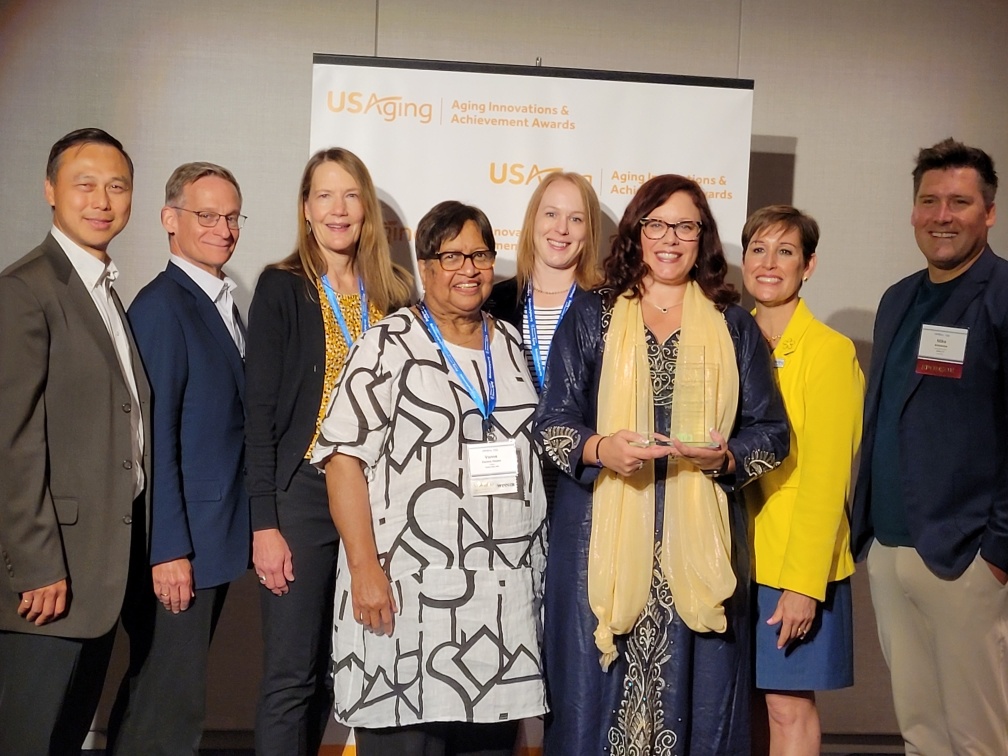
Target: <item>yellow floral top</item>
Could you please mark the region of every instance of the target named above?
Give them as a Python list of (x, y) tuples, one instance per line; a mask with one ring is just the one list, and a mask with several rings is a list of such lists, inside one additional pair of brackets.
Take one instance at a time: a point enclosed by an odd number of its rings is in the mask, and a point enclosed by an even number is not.
[[(316, 284), (324, 324), (326, 358), (321, 405), (317, 416), (315, 429), (304, 459), (310, 459), (320, 432), (321, 424), (328, 411), (334, 391), (351, 346), (345, 340), (320, 279), (316, 279)], [(361, 336), (363, 330), (359, 295), (337, 293), (337, 298), (348, 329), (355, 340)], [(382, 319), (383, 315), (372, 302), (368, 302), (369, 323), (372, 325)]]

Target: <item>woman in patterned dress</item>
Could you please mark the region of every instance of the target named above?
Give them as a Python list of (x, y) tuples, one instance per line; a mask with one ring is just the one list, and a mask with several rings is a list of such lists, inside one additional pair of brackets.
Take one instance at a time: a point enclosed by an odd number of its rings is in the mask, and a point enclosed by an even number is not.
[(425, 295), (420, 305), (395, 312), (365, 334), (351, 351), (312, 459), (326, 470), (331, 514), (342, 541), (337, 570), (333, 642), (336, 720), (353, 728), (360, 755), (422, 756), (431, 753), (511, 756), (520, 719), (541, 715), (546, 708), (540, 661), (542, 575), (545, 564), (545, 502), (539, 466), (533, 450), (531, 424), (537, 398), (515, 328), (480, 312), (492, 285), (495, 250), (491, 226), (482, 211), (454, 201), (435, 206), (416, 226), (416, 252)]
[(643, 184), (623, 215), (606, 266), (606, 287), (572, 306), (556, 334), (535, 425), (549, 457), (563, 472), (551, 513), (545, 603), (545, 659), (552, 714), (545, 733), (547, 754), (738, 755), (749, 753), (748, 553), (744, 510), (733, 492), (787, 456), (788, 430), (783, 407), (773, 381), (768, 350), (752, 317), (734, 304), (739, 296), (725, 280), (726, 266), (717, 228), (702, 188), (683, 176), (661, 175)]
[(317, 754), (332, 706), (329, 646), (333, 588), (338, 537), (328, 513), (324, 478), (309, 462), (320, 423), (351, 344), (373, 322), (412, 299), (412, 276), (392, 263), (377, 196), (367, 168), (354, 153), (334, 147), (314, 154), (303, 171), (298, 204), (298, 240), (292, 254), (262, 272), (251, 304), (246, 359), (246, 477), (253, 533), (253, 564), (263, 588), (261, 598), (264, 668), (255, 726), (257, 755)]

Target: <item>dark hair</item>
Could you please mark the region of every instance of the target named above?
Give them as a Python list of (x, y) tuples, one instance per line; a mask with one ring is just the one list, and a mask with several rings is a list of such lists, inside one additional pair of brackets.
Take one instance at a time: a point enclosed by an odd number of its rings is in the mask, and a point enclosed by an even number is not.
[(450, 200), (437, 204), (421, 218), (416, 228), (415, 239), (416, 256), (418, 260), (430, 259), (437, 255), (443, 242), (459, 236), (466, 222), (471, 221), (477, 225), (483, 240), (489, 250), (495, 253), (495, 243), (492, 227), (486, 215), (479, 208)]
[(725, 280), (728, 269), (716, 223), (703, 190), (695, 181), (680, 175), (664, 174), (652, 178), (641, 186), (625, 210), (612, 243), (611, 253), (605, 262), (607, 297), (610, 302), (624, 292), (631, 291), (636, 298), (642, 295), (641, 283), (650, 270), (643, 260), (640, 221), (678, 191), (687, 193), (700, 213), (702, 228), (696, 262), (690, 273), (708, 299), (721, 309), (739, 301), (740, 296), (733, 286)]
[(781, 226), (788, 230), (795, 230), (799, 234), (804, 262), (806, 266), (816, 251), (820, 236), (820, 229), (815, 219), (790, 205), (771, 205), (753, 212), (746, 221), (742, 231), (742, 252), (743, 260), (750, 240), (760, 232), (773, 227)]
[(94, 143), (108, 145), (118, 150), (124, 157), (128, 165), (130, 180), (134, 174), (134, 167), (131, 159), (124, 149), (120, 141), (101, 129), (92, 127), (77, 130), (70, 132), (54, 143), (50, 151), (46, 168), (46, 178), (51, 184), (55, 183), (62, 156), (71, 147)]
[(931, 170), (943, 170), (955, 168), (971, 168), (977, 171), (980, 181), (980, 188), (985, 204), (989, 208), (994, 202), (998, 181), (992, 158), (981, 149), (967, 146), (950, 137), (928, 148), (922, 148), (917, 155), (913, 176), (914, 198), (916, 198), (924, 173)]

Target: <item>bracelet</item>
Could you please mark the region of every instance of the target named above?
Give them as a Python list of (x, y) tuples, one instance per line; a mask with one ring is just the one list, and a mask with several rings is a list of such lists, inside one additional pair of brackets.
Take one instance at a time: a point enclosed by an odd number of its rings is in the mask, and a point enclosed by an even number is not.
[(599, 434), (594, 451), (595, 462), (590, 465), (599, 468), (603, 468), (604, 466), (600, 458), (598, 453), (600, 444), (603, 439), (607, 437)]
[(725, 453), (724, 460), (719, 468), (711, 470), (703, 470), (701, 471), (704, 475), (712, 477), (718, 477), (723, 475), (726, 473), (729, 463), (729, 453), (726, 448)]

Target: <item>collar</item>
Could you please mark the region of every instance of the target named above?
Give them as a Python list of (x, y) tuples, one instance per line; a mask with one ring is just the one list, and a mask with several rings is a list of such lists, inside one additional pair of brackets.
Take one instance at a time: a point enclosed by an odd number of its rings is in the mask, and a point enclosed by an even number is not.
[(814, 317), (802, 298), (799, 298), (797, 307), (787, 325), (777, 346), (773, 351), (783, 355), (794, 352), (810, 324), (814, 321)]
[(74, 242), (64, 233), (54, 225), (50, 230), (51, 234), (63, 250), (86, 288), (90, 291), (98, 287), (106, 277), (113, 283), (120, 273), (111, 258), (107, 264), (103, 262)]
[(232, 294), (237, 287), (236, 282), (226, 275), (219, 279), (205, 270), (177, 255), (171, 254), (169, 258), (170, 263), (178, 266), (215, 304), (227, 293)]
[[(805, 303), (803, 298), (799, 297), (797, 306), (782, 334), (777, 346), (771, 349), (772, 354), (786, 355), (792, 353), (797, 347), (809, 326), (816, 319)], [(750, 313), (755, 317), (755, 307)]]

